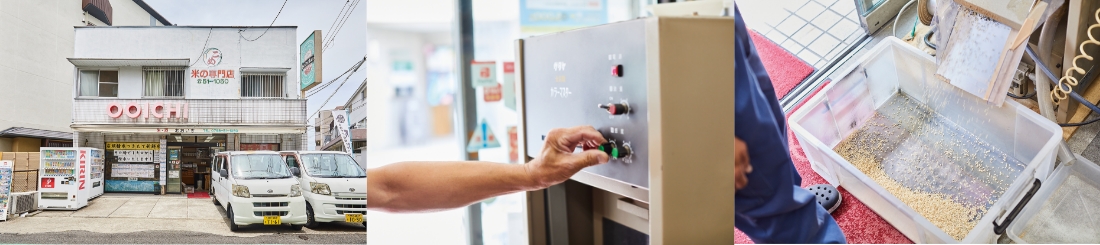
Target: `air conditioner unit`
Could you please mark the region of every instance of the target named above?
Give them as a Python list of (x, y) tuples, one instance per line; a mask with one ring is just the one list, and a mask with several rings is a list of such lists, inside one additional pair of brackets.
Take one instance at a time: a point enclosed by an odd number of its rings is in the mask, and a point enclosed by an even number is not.
[(26, 192), (12, 193), (10, 201), (11, 205), (11, 208), (8, 213), (11, 214), (20, 214), (29, 212), (34, 211), (38, 209), (38, 198), (39, 192), (36, 191), (32, 192)]

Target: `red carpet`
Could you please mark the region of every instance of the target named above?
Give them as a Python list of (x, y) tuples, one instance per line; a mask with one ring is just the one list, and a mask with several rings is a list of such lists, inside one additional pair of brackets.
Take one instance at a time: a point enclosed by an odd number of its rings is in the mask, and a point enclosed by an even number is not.
[(753, 30), (749, 30), (752, 39), (756, 49), (772, 81), (777, 97), (781, 99), (811, 74), (816, 69), (775, 43)]
[[(906, 237), (877, 214), (866, 206), (842, 187), (837, 187), (843, 196), (841, 206), (831, 214), (844, 232), (848, 243), (859, 244), (912, 244), (913, 242)], [(802, 179), (802, 187), (828, 183), (811, 168), (803, 150), (792, 132), (788, 128), (788, 137), (792, 160)], [(749, 244), (754, 243), (741, 231), (735, 230), (735, 244)], [(816, 94), (830, 82), (827, 81), (811, 95)], [(800, 108), (802, 104), (796, 106), (792, 112)]]
[(197, 192), (189, 194), (188, 193), (188, 198), (210, 198), (209, 194), (205, 192)]

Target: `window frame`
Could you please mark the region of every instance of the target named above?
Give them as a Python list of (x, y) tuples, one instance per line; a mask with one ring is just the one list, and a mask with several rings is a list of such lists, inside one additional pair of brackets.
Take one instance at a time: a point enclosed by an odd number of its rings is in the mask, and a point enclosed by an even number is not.
[[(96, 98), (102, 98), (115, 99), (119, 98), (119, 91), (117, 91), (119, 87), (119, 68), (115, 67), (86, 67), (84, 68), (77, 68), (76, 80), (77, 80), (76, 86), (76, 90), (77, 98), (89, 99)], [(95, 71), (97, 75), (96, 76), (96, 91), (95, 95), (84, 95), (81, 90), (84, 81), (82, 75), (84, 71)], [(102, 83), (111, 83), (115, 84), (116, 88), (116, 93), (114, 97), (108, 97), (100, 96), (101, 92), (100, 87)], [(102, 82), (101, 76), (103, 71), (112, 71), (116, 74), (115, 78), (116, 82)]]
[[(188, 85), (186, 71), (188, 67), (162, 66), (142, 66), (141, 69), (141, 98), (168, 99), (179, 99), (186, 98)], [(181, 83), (180, 94), (179, 96), (154, 96), (146, 95), (146, 72), (150, 70), (155, 70), (163, 72), (171, 70), (179, 69), (180, 74), (181, 78), (180, 83)], [(165, 81), (165, 90), (168, 87), (167, 82), (167, 75)], [(164, 92), (167, 94), (167, 91)]]
[[(289, 91), (286, 89), (287, 83), (287, 74), (284, 72), (241, 72), (239, 81), (240, 85), (240, 93), (239, 95), (241, 99), (283, 99), (289, 97), (288, 94)], [(246, 91), (245, 86), (245, 80), (250, 76), (269, 76), (282, 77), (279, 81), (279, 86), (280, 90), (278, 91), (280, 94), (274, 97), (265, 97), (249, 96), (245, 96)]]

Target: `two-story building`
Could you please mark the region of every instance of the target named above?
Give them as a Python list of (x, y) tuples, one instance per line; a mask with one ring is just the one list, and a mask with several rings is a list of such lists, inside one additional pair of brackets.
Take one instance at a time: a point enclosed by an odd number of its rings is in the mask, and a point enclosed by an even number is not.
[[(295, 27), (279, 26), (226, 27), (222, 26), (159, 26), (153, 27), (75, 27), (75, 49), (68, 61), (75, 66), (72, 93), (72, 130), (76, 132), (75, 144), (84, 147), (106, 148), (107, 154), (105, 190), (109, 192), (158, 192), (163, 182), (168, 193), (179, 192), (186, 186), (202, 192), (210, 188), (209, 173), (213, 154), (220, 151), (245, 150), (307, 150), (306, 101), (298, 89), (298, 44)], [(113, 156), (115, 150), (138, 150), (140, 154), (153, 154), (153, 159)], [(151, 168), (160, 171), (132, 171)]]

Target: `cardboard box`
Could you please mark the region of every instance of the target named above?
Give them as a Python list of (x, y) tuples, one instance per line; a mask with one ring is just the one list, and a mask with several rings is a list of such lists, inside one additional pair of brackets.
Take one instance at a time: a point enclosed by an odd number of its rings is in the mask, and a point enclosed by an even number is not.
[(30, 152), (28, 158), (28, 166), (29, 164), (28, 170), (36, 170), (40, 169), (41, 161), (41, 154), (38, 152)]
[(29, 154), (26, 152), (16, 152), (14, 162), (15, 160), (15, 170), (28, 170), (29, 168)]
[(14, 160), (16, 156), (17, 155), (13, 152), (3, 152), (1, 153), (0, 154), (0, 160)]

